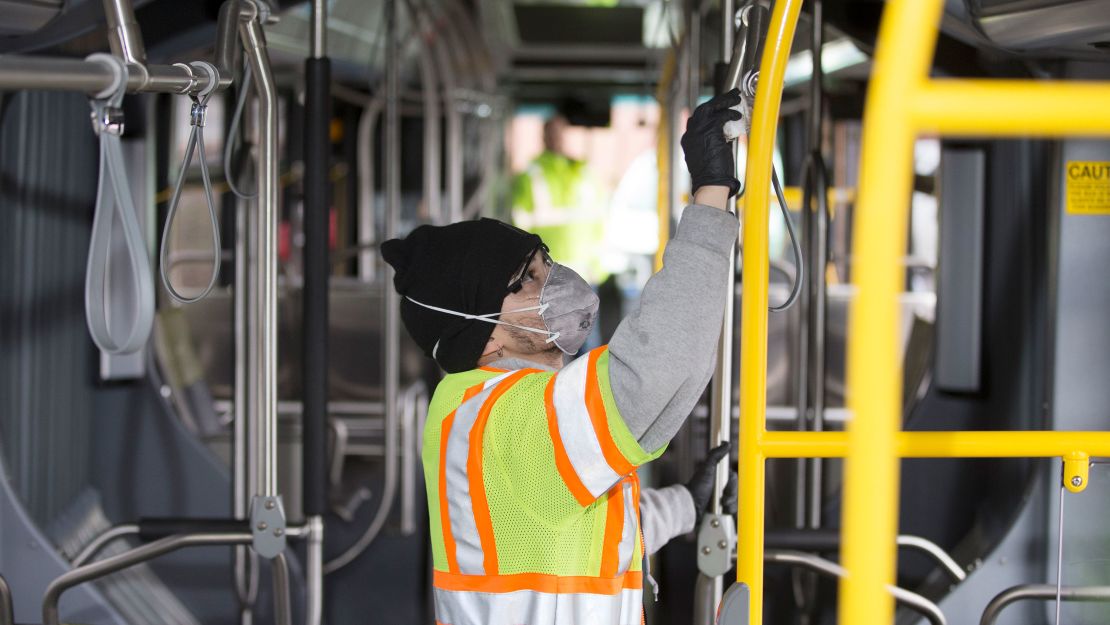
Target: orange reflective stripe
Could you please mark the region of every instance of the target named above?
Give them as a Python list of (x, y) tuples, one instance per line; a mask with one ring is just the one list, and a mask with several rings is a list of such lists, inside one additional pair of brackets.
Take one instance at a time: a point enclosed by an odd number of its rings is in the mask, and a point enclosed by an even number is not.
[[(446, 462), (447, 449), (449, 437), (457, 410), (456, 408), (442, 422), (440, 439), (439, 470), (439, 494), (441, 526), (449, 571), (455, 573), (459, 570), (457, 560), (456, 545), (450, 523), (449, 505), (447, 493)], [(464, 393), (462, 401), (460, 405), (471, 399), (482, 391), (484, 382), (467, 389)]]
[(615, 577), (619, 566), (619, 550), (624, 528), (624, 486), (625, 480), (620, 480), (607, 494), (607, 508), (600, 573), (602, 577)]
[(558, 429), (558, 421), (553, 399), (556, 376), (552, 376), (545, 389), (545, 404), (549, 431), (554, 449), (554, 455), (556, 467), (566, 486), (578, 502), (584, 507), (590, 505), (594, 500), (593, 496), (578, 477), (568, 456)]
[(617, 595), (623, 590), (642, 590), (643, 579), (641, 573), (637, 571), (611, 578), (578, 576), (559, 576), (543, 574), (485, 575), (486, 576), (454, 574), (436, 570), (433, 574), (433, 585), (440, 590), (487, 593), (505, 593), (521, 591), (530, 591), (554, 594), (578, 594)]
[(617, 446), (610, 432), (603, 399), (601, 395), (596, 364), (599, 357), (608, 346), (603, 346), (590, 352), (586, 377), (585, 402), (595, 434), (607, 463), (617, 474), (626, 475), (632, 472), (636, 468), (624, 456)]
[(467, 472), (475, 524), (482, 547), (485, 571), (489, 575), (495, 575), (499, 569), (495, 538), (483, 479), (483, 447), (484, 429), (490, 413), (497, 400), (518, 381), (527, 374), (539, 372), (535, 369), (524, 369), (513, 374), (497, 385), (483, 404), (469, 435), (469, 450), (467, 462)]

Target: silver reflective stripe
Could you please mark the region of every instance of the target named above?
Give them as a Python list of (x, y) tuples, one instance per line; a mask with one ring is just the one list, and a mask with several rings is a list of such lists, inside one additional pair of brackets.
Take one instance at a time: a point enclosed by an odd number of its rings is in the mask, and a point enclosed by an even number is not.
[(482, 392), (460, 405), (455, 414), (455, 418), (448, 438), (446, 458), (446, 489), (451, 530), (456, 546), (456, 555), (460, 573), (467, 574), (485, 574), (483, 553), (472, 506), (467, 467), (470, 440), (469, 435), (482, 406), (489, 397), (494, 387), (515, 372), (508, 372), (485, 381)]
[(618, 572), (623, 573), (629, 570), (632, 561), (635, 545), (639, 535), (637, 523), (636, 509), (638, 502), (634, 496), (634, 492), (632, 480), (628, 480), (622, 486), (622, 495), (624, 502), (624, 519), (622, 537), (618, 547)]
[(524, 590), (504, 593), (490, 593), (444, 590), (435, 588), (436, 620), (441, 625), (641, 625), (642, 590), (636, 589), (623, 590), (616, 595), (578, 594), (555, 594)]
[(590, 358), (587, 354), (576, 359), (566, 366), (556, 375), (553, 398), (559, 435), (571, 464), (580, 481), (594, 498), (599, 498), (623, 477), (612, 469), (605, 458), (589, 415), (585, 401), (586, 383)]

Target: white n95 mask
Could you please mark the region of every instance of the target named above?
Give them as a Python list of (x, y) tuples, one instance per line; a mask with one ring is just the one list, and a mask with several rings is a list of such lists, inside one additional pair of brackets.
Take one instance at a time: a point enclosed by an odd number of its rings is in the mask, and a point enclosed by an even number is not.
[[(599, 299), (587, 282), (573, 270), (557, 263), (552, 263), (539, 298), (539, 305), (500, 312), (475, 315), (429, 305), (406, 296), (408, 300), (422, 307), (442, 313), (511, 327), (521, 330), (547, 336), (545, 342), (552, 343), (565, 354), (574, 355), (579, 351), (591, 332), (598, 316)], [(546, 329), (518, 325), (495, 318), (502, 314), (538, 311)], [(433, 358), (438, 347), (438, 341), (433, 351)]]

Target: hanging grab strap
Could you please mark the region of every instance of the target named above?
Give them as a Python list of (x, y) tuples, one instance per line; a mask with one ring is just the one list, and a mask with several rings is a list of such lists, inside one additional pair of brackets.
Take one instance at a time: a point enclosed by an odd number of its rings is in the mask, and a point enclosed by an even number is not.
[[(216, 211), (206, 156), (203, 132), (206, 120), (207, 104), (219, 81), (218, 70), (210, 63), (200, 61), (189, 64), (189, 70), (200, 70), (208, 75), (208, 83), (197, 95), (190, 95), (192, 102), (190, 116), (191, 130), (185, 152), (184, 160), (180, 169), (166, 217), (160, 249), (160, 274), (163, 285), (171, 297), (178, 302), (185, 304), (197, 302), (206, 297), (214, 286), (218, 278), (221, 264), (221, 247), (218, 218)], [(192, 160), (194, 149), (198, 152), (198, 157), (210, 221), (213, 250), (213, 263), (211, 275), (207, 285), (199, 295), (190, 298), (179, 293), (174, 287), (169, 277), (168, 256), (170, 237), (186, 175)]]
[[(115, 79), (113, 85), (91, 99), (93, 131), (99, 136), (99, 176), (96, 204), (86, 272), (85, 301), (87, 324), (93, 341), (102, 351), (112, 354), (130, 354), (144, 347), (151, 331), (154, 314), (154, 290), (150, 264), (127, 179), (120, 142), (124, 126), (121, 105), (128, 81), (128, 68), (122, 60), (104, 53), (95, 53), (86, 58), (111, 68)], [(126, 254), (130, 270), (129, 305), (113, 305), (108, 290), (108, 270), (111, 260), (114, 213), (118, 219), (124, 238)], [(115, 336), (112, 329), (112, 316), (126, 313), (130, 309), (129, 328), (124, 337)]]
[(252, 70), (250, 64), (246, 63), (236, 104), (225, 143), (223, 154), (223, 162), (224, 176), (228, 186), (234, 195), (243, 200), (251, 200), (257, 197), (257, 192), (250, 192), (241, 190), (236, 181), (237, 176), (232, 170), (232, 162), (235, 158), (234, 151), (239, 135), (239, 129), (245, 105), (248, 98), (251, 86), (251, 76)]

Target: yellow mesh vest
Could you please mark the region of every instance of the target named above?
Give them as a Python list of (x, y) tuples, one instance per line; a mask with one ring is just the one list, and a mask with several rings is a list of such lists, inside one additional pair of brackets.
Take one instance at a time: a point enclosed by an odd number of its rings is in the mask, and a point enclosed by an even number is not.
[(639, 487), (634, 468), (659, 455), (641, 450), (617, 412), (609, 390), (607, 348), (599, 348), (556, 373), (531, 370), (512, 372), (484, 368), (447, 376), (435, 390), (422, 443), (429, 507), (438, 622), (448, 625), (503, 622), (518, 625), (574, 622), (573, 617), (600, 623), (639, 623), (642, 543), (639, 528)]

